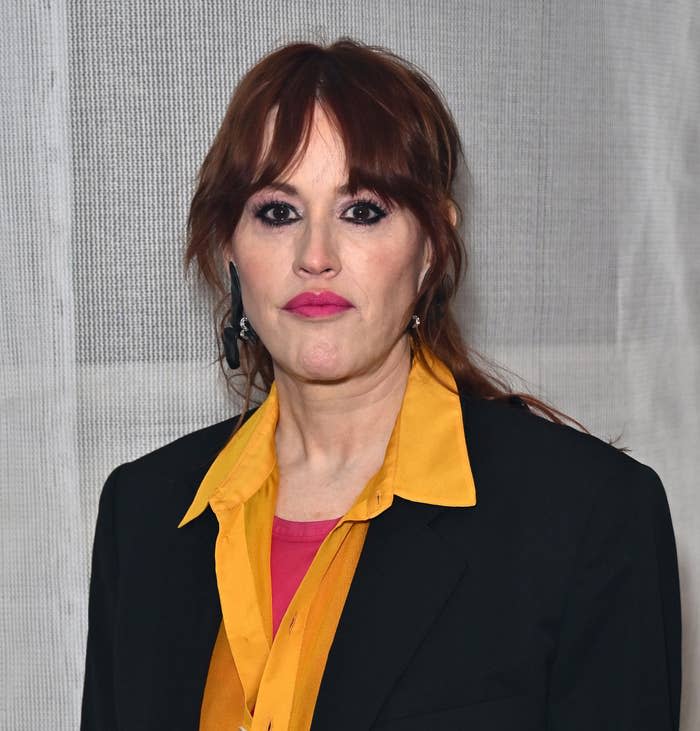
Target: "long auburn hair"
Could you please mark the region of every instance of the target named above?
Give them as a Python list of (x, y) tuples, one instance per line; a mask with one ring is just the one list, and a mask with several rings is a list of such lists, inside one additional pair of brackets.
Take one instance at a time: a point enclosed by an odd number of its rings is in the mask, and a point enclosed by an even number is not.
[[(466, 185), (470, 178), (456, 124), (435, 84), (420, 68), (384, 48), (342, 37), (328, 46), (299, 42), (284, 45), (265, 56), (246, 73), (236, 87), (220, 127), (200, 169), (188, 217), (185, 269), (196, 259), (200, 275), (220, 298), (214, 311), (220, 335), (230, 318), (230, 304), (224, 259), (245, 204), (253, 193), (275, 182), (302, 157), (308, 143), (316, 103), (322, 107), (344, 142), (350, 195), (366, 188), (390, 204), (410, 209), (433, 244), (432, 263), (422, 283), (412, 312), (420, 317), (420, 327), (410, 329), (413, 353), (427, 365), (421, 353), (426, 346), (449, 367), (464, 395), (501, 400), (518, 399), (548, 419), (561, 424), (566, 420), (589, 433), (578, 421), (530, 394), (512, 391), (494, 363), (465, 344), (452, 309), (458, 283), (467, 269), (466, 247), (450, 216), (450, 207), (464, 215), (452, 192), (459, 163), (464, 166)], [(241, 341), (241, 372), (246, 381), (242, 390), (235, 383), (235, 374), (225, 371), (219, 337), (219, 359), (229, 389), (245, 399), (241, 417), (250, 406), (253, 387), (268, 392), (274, 377), (271, 357), (261, 340)], [(263, 156), (263, 130), (274, 111), (274, 126)]]

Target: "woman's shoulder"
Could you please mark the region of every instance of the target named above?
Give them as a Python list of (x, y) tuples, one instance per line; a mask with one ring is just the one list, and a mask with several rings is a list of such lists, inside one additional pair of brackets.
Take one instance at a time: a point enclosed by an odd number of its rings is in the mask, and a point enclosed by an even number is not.
[(467, 448), (476, 486), (477, 510), (469, 518), (483, 533), (510, 536), (510, 544), (537, 558), (535, 563), (551, 568), (552, 563), (566, 564), (579, 555), (584, 562), (591, 556), (590, 565), (606, 565), (612, 551), (618, 551), (621, 562), (631, 555), (647, 557), (659, 550), (668, 581), (674, 581), (675, 548), (669, 503), (664, 485), (654, 469), (601, 439), (566, 424), (558, 424), (524, 408), (514, 408), (506, 402), (466, 399), (463, 410)]
[(102, 501), (114, 502), (129, 512), (149, 513), (170, 504), (183, 513), (213, 461), (229, 440), (234, 432), (240, 416), (236, 415), (186, 433), (135, 458), (117, 465), (108, 475), (102, 491)]
[(475, 470), (482, 472), (485, 478), (499, 476), (499, 484), (510, 484), (521, 493), (532, 494), (534, 484), (544, 491), (554, 491), (563, 499), (585, 503), (593, 496), (605, 497), (615, 493), (619, 498), (631, 500), (654, 493), (664, 492), (660, 478), (653, 468), (597, 436), (580, 430), (568, 424), (556, 423), (536, 413), (521, 403), (462, 396), (464, 427), (468, 451)]
[(238, 416), (213, 423), (181, 435), (120, 465), (124, 471), (134, 475), (140, 475), (145, 478), (151, 475), (156, 475), (161, 479), (180, 475), (212, 460), (228, 441), (233, 432)]

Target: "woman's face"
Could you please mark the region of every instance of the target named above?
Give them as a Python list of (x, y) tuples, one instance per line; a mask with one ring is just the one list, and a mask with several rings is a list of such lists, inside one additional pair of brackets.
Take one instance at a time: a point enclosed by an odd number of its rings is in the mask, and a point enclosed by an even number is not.
[(239, 273), (246, 316), (272, 356), (277, 378), (281, 369), (292, 377), (306, 381), (329, 381), (347, 379), (370, 373), (407, 346), (406, 330), (411, 314), (410, 309), (429, 264), (431, 249), (412, 213), (405, 209), (388, 210), (377, 197), (363, 190), (353, 197), (343, 190), (347, 177), (343, 144), (323, 111), (317, 106), (308, 147), (295, 169), (271, 187), (260, 190), (248, 199), (233, 236), (231, 254)]

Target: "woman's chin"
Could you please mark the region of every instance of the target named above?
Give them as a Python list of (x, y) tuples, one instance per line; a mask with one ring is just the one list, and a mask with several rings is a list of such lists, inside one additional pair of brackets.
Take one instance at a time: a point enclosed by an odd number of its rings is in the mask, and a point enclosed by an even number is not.
[(336, 346), (326, 343), (320, 343), (306, 350), (299, 354), (297, 374), (305, 380), (316, 381), (326, 381), (330, 382), (342, 380), (351, 375), (351, 368)]

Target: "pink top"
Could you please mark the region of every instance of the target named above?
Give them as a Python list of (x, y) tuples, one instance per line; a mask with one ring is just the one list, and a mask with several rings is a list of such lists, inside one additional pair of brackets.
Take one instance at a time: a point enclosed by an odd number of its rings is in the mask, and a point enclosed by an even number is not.
[(294, 521), (281, 518), (275, 515), (273, 519), (271, 547), (271, 576), (273, 627), (273, 636), (275, 635), (282, 618), (289, 604), (325, 537), (339, 521), (340, 517), (328, 520), (312, 521)]

